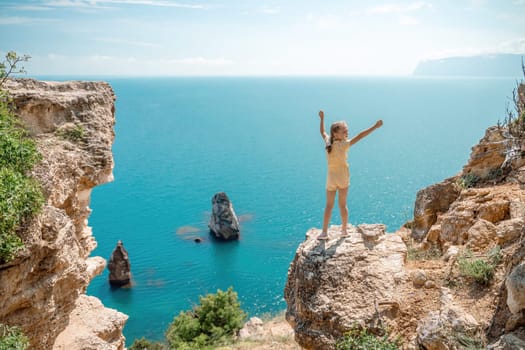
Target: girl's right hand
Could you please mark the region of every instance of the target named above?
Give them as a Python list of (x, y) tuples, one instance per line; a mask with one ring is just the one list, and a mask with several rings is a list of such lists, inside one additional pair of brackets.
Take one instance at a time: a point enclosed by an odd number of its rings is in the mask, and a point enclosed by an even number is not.
[(321, 109), (319, 112), (319, 116), (322, 120), (324, 117), (324, 113)]

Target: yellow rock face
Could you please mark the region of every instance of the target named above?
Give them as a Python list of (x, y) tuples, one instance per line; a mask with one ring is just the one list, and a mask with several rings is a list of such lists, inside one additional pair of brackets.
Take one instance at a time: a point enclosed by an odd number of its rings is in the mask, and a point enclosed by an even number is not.
[[(22, 234), (26, 248), (14, 262), (0, 267), (0, 322), (12, 325), (19, 325), (30, 339), (32, 349), (51, 350), (58, 335), (74, 322), (73, 311), (77, 309), (90, 280), (103, 269), (104, 259), (86, 259), (96, 246), (96, 242), (86, 221), (91, 211), (88, 206), (91, 189), (95, 186), (112, 180), (113, 160), (111, 150), (114, 134), (114, 94), (109, 84), (89, 82), (44, 82), (27, 79), (6, 81), (5, 87), (10, 93), (16, 106), (16, 112), (37, 142), (43, 160), (34, 168), (33, 175), (41, 182), (46, 198), (46, 202), (40, 215), (34, 219)], [(111, 318), (113, 333), (122, 335), (121, 330), (127, 317), (116, 312)], [(116, 342), (106, 349), (119, 349), (123, 347), (123, 342)], [(101, 319), (112, 313), (107, 310), (100, 313)], [(71, 345), (68, 349), (81, 348)]]

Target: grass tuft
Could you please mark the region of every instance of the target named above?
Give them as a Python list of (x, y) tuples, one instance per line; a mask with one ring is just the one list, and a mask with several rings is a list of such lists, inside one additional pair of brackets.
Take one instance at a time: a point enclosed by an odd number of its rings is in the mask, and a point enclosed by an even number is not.
[(377, 350), (397, 350), (400, 348), (400, 344), (396, 341), (390, 341), (388, 338), (388, 334), (381, 336), (377, 336), (369, 333), (365, 328), (355, 327), (355, 328), (346, 333), (342, 338), (337, 341), (336, 346), (336, 350), (368, 350), (372, 349)]
[(458, 256), (458, 263), (460, 274), (461, 276), (469, 278), (482, 285), (488, 285), (493, 278), (495, 270), (501, 259), (501, 252), (499, 247), (495, 247), (484, 257), (474, 257), (470, 250), (466, 250)]
[(24, 350), (29, 349), (29, 340), (18, 327), (10, 327), (6, 325), (0, 323), (0, 350)]

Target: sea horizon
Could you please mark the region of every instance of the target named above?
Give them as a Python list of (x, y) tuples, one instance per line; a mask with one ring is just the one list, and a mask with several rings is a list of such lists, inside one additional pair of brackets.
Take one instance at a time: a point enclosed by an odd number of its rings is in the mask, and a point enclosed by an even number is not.
[(49, 79), (51, 80), (55, 79), (59, 81), (66, 79), (79, 80), (98, 79), (167, 79), (190, 78), (200, 79), (229, 78), (245, 78), (268, 79), (276, 79), (283, 78), (287, 79), (302, 78), (313, 78), (348, 79), (355, 78), (359, 79), (366, 78), (374, 79), (395, 78), (418, 79), (435, 79), (439, 80), (446, 79), (492, 79), (501, 80), (512, 79), (516, 80), (521, 77), (514, 75), (503, 76), (481, 75), (458, 75), (454, 74), (448, 75), (426, 75), (404, 74), (368, 74), (358, 75), (352, 74), (346, 75), (332, 74), (309, 75), (293, 74), (288, 75), (284, 74), (268, 75), (263, 74), (259, 75), (167, 75), (115, 75), (93, 74), (88, 75), (84, 74), (40, 74), (22, 75), (18, 74), (12, 78), (23, 78), (43, 80)]

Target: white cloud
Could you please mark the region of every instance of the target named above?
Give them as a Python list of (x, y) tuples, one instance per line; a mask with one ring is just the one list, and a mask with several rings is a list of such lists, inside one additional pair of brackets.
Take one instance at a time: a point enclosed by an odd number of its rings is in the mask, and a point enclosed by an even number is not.
[(414, 17), (405, 15), (402, 15), (399, 20), (400, 24), (407, 25), (416, 25), (420, 23), (419, 20)]
[(525, 54), (525, 37), (521, 38), (518, 38), (501, 43), (498, 48), (498, 52), (508, 53), (521, 54)]
[(89, 60), (96, 62), (101, 62), (108, 61), (119, 60), (119, 58), (113, 57), (112, 56), (100, 55), (96, 54), (98, 55), (93, 55), (89, 57)]
[[(94, 54), (86, 57), (86, 59), (92, 63), (104, 63), (102, 62), (122, 63), (126, 62), (131, 63), (137, 62), (141, 64), (149, 65), (153, 66), (157, 65), (161, 66), (166, 65), (178, 65), (211, 66), (222, 66), (235, 64), (233, 61), (223, 58), (208, 58), (200, 57), (174, 58), (158, 58), (152, 59), (138, 58), (131, 56), (126, 57), (102, 55), (103, 54)], [(45, 58), (46, 58), (52, 61), (56, 61), (73, 60), (78, 61), (78, 58), (53, 53), (49, 53)]]
[(19, 5), (15, 6), (9, 7), (16, 10), (25, 11), (47, 11), (51, 9), (49, 7), (32, 5)]
[(88, 56), (61, 55), (61, 54), (50, 53), (46, 55), (35, 55), (28, 64), (27, 69), (34, 74), (49, 75), (59, 74), (60, 75), (83, 75), (154, 76), (179, 75), (183, 76), (210, 75), (227, 75), (233, 73), (232, 68), (236, 68), (237, 64), (230, 60), (223, 58), (212, 58), (198, 57), (176, 58), (165, 57), (153, 58), (149, 58), (129, 56), (111, 56), (98, 53)]
[(371, 8), (370, 8), (366, 11), (371, 14), (387, 13), (400, 12), (401, 8), (400, 5), (395, 5), (391, 4), (389, 5), (384, 5)]
[(220, 58), (212, 59), (200, 57), (188, 57), (190, 58), (172, 59), (159, 59), (159, 63), (176, 64), (193, 65), (214, 66), (227, 65), (231, 65), (235, 62), (224, 58)]
[(0, 25), (11, 25), (28, 24), (32, 24), (50, 22), (54, 22), (57, 20), (45, 18), (25, 17), (21, 17), (13, 16), (11, 17), (0, 17)]
[(160, 47), (160, 45), (158, 44), (147, 42), (136, 41), (123, 39), (119, 38), (97, 38), (93, 40), (95, 40), (101, 42), (111, 43), (118, 44), (134, 46), (145, 47)]
[(267, 14), (272, 15), (280, 13), (281, 10), (280, 7), (263, 7), (258, 11), (265, 14)]
[(48, 59), (53, 60), (63, 60), (68, 58), (66, 56), (52, 53), (49, 53), (47, 56)]
[(23, 24), (27, 23), (31, 21), (31, 18), (25, 17), (0, 17), (0, 25), (6, 25), (19, 24)]
[(343, 22), (342, 19), (335, 15), (316, 15), (309, 13), (306, 18), (308, 22), (312, 23), (320, 29), (327, 31), (343, 31), (348, 24), (348, 22)]
[(487, 0), (469, 0), (470, 5), (474, 7), (483, 7), (487, 4)]
[(154, 6), (167, 7), (174, 7), (194, 9), (207, 9), (208, 6), (200, 4), (198, 5), (176, 2), (169, 0), (92, 0), (92, 2), (99, 3), (111, 3), (115, 4), (138, 5)]
[(410, 4), (403, 4), (397, 3), (387, 4), (379, 6), (369, 8), (365, 11), (369, 14), (382, 14), (401, 13), (405, 13), (418, 11), (423, 9), (432, 7), (432, 3), (421, 1), (417, 1), (419, 2), (414, 2)]
[(103, 8), (105, 7), (100, 5), (137, 5), (146, 6), (169, 7), (196, 9), (206, 9), (210, 6), (199, 4), (189, 4), (177, 2), (169, 0), (46, 0), (43, 4), (47, 6), (58, 7), (90, 8)]
[(66, 7), (79, 9), (98, 8), (108, 8), (106, 7), (102, 7), (97, 5), (96, 2), (84, 0), (46, 0), (43, 4), (44, 6), (53, 7)]

